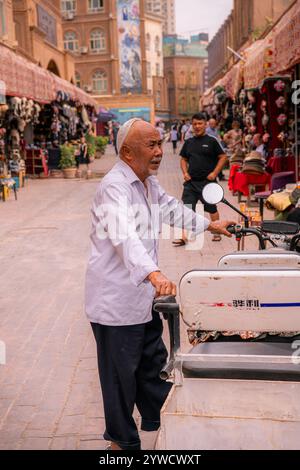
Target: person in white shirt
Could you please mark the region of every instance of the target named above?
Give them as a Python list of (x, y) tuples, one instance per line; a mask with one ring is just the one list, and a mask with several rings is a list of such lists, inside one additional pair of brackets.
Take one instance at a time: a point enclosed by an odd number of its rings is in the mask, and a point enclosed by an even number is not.
[(161, 272), (158, 263), (158, 242), (161, 224), (165, 222), (181, 228), (185, 227), (197, 234), (206, 230), (230, 236), (226, 228), (232, 221), (213, 222), (195, 213), (173, 197), (166, 194), (156, 178), (163, 155), (160, 133), (150, 124), (138, 119), (133, 119), (124, 124), (119, 130), (117, 144), (120, 160), (104, 178), (98, 186), (92, 209), (91, 253), (86, 274), (85, 309), (96, 339), (100, 380), (104, 405), (106, 430), (103, 438), (112, 442), (111, 450), (140, 450), (140, 440), (133, 414), (135, 404), (142, 417), (141, 430), (156, 431), (160, 425), (160, 410), (171, 388), (171, 384), (160, 379), (159, 374), (167, 360), (167, 351), (162, 340), (162, 322), (158, 314), (152, 311), (153, 299), (158, 296), (176, 295), (176, 285)]

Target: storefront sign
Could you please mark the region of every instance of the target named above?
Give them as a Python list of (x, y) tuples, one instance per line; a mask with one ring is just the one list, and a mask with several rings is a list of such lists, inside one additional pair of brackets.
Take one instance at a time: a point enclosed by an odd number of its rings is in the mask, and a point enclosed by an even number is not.
[(116, 121), (120, 122), (120, 125), (124, 123), (128, 120), (134, 118), (140, 118), (146, 121), (150, 122), (150, 108), (146, 107), (142, 107), (140, 108), (114, 108), (110, 109), (112, 113), (116, 115), (117, 117)]
[(141, 56), (140, 33), (140, 23), (139, 2), (136, 0), (117, 0), (118, 18), (118, 36), (120, 60), (120, 70), (121, 92), (123, 94), (131, 93), (138, 94), (142, 92), (142, 73)]
[(37, 5), (37, 9), (38, 25), (39, 29), (43, 31), (46, 35), (46, 39), (52, 44), (56, 46), (57, 46), (57, 34), (56, 21), (54, 17), (49, 14), (46, 10), (39, 5)]

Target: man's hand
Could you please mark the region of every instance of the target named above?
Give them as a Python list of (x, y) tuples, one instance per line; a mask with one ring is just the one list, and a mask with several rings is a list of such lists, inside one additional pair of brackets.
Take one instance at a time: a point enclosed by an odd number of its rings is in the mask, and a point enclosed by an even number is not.
[(207, 176), (207, 180), (211, 181), (215, 181), (217, 177), (217, 174), (214, 172), (211, 173)]
[(152, 272), (147, 278), (155, 288), (156, 290), (156, 297), (165, 296), (171, 295), (176, 296), (176, 285), (172, 282), (167, 279), (161, 272)]
[(227, 230), (227, 227), (230, 225), (236, 225), (236, 222), (234, 221), (224, 220), (226, 221), (219, 221), (211, 222), (207, 230), (214, 234), (221, 234), (226, 236), (230, 238), (232, 237), (232, 233), (231, 235)]
[(190, 173), (185, 173), (184, 176), (184, 181), (186, 182), (191, 181), (192, 178), (191, 177), (189, 174)]

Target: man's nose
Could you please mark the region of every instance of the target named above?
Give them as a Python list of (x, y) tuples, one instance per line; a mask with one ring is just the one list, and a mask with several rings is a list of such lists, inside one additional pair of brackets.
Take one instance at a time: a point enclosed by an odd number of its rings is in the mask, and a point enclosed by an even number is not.
[(156, 148), (155, 155), (156, 156), (157, 156), (161, 157), (163, 154), (163, 152), (162, 147), (157, 146)]

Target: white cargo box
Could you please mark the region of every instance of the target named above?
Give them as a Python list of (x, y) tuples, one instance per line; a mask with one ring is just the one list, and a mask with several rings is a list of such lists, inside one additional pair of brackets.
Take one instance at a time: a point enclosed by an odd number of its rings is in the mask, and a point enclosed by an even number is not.
[(256, 251), (255, 252), (243, 251), (231, 253), (224, 256), (219, 260), (218, 267), (230, 269), (231, 268), (237, 267), (241, 269), (246, 268), (256, 268), (257, 270), (266, 268), (277, 269), (281, 268), (284, 269), (300, 269), (300, 254), (296, 252), (283, 251), (280, 249), (272, 249), (267, 251), (266, 250)]
[(183, 380), (183, 386), (173, 386), (165, 404), (161, 411), (161, 426), (156, 445), (156, 450), (300, 450), (300, 382), (293, 382), (205, 379), (192, 379)]

